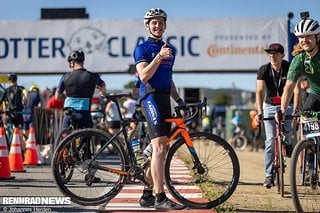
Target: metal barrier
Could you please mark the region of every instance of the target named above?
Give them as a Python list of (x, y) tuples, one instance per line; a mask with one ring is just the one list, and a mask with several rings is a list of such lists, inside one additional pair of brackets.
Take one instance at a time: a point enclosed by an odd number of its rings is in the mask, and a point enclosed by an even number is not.
[(33, 113), (34, 111), (33, 118), (33, 126), (35, 130), (35, 135), (37, 143), (37, 144), (42, 145), (48, 145), (50, 144), (54, 146), (54, 136), (57, 135), (62, 125), (63, 113), (63, 111), (58, 109), (47, 109), (43, 108), (35, 107)]

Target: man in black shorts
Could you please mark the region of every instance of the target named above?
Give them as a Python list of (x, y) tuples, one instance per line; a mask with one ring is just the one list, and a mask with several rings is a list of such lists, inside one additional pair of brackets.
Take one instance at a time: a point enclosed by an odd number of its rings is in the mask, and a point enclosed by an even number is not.
[(153, 207), (159, 209), (168, 209), (176, 210), (186, 208), (168, 199), (164, 191), (164, 162), (167, 149), (167, 136), (171, 127), (165, 122), (165, 118), (171, 117), (171, 110), (170, 95), (179, 104), (184, 104), (184, 101), (179, 97), (174, 83), (172, 79), (173, 67), (175, 56), (175, 49), (162, 40), (166, 26), (167, 14), (162, 10), (158, 8), (153, 8), (146, 12), (144, 19), (145, 26), (149, 32), (149, 39), (136, 47), (134, 53), (134, 57), (136, 66), (141, 82), (139, 89), (139, 94), (140, 98), (146, 98), (142, 102), (142, 109), (148, 125), (148, 131), (153, 148), (151, 164), (151, 171), (153, 183), (153, 190), (155, 193), (155, 198), (150, 190), (145, 189), (143, 195), (140, 200), (140, 205), (146, 207)]

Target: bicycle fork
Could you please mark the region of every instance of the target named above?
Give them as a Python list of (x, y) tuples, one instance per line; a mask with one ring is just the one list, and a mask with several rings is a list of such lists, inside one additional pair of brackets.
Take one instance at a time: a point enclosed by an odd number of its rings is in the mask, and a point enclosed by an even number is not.
[(172, 119), (166, 119), (166, 122), (172, 122), (176, 124), (176, 126), (172, 132), (175, 132), (168, 139), (168, 144), (171, 140), (172, 142), (174, 138), (179, 138), (176, 136), (180, 134), (183, 137), (188, 148), (192, 156), (194, 164), (194, 167), (191, 169), (195, 170), (196, 169), (198, 174), (202, 175), (205, 174), (206, 170), (204, 166), (200, 161), (200, 160), (194, 148), (194, 145), (189, 134), (188, 134), (186, 126), (182, 119), (180, 120), (179, 118), (176, 118)]
[(311, 167), (309, 164), (310, 168), (311, 176), (310, 175), (311, 181), (311, 186), (314, 190), (318, 188), (319, 186), (319, 182), (318, 167), (319, 149), (320, 148), (319, 146), (318, 139), (314, 138), (315, 146), (315, 153), (313, 155), (313, 161)]

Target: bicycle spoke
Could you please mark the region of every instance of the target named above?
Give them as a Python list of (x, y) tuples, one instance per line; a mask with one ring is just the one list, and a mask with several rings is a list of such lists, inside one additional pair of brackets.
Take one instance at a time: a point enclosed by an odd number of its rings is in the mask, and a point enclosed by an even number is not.
[[(120, 183), (123, 182), (124, 177), (118, 173), (114, 173), (99, 169), (98, 166), (120, 171), (124, 169), (124, 158), (120, 150), (118, 145), (112, 142), (108, 144), (106, 149), (98, 155), (100, 156), (93, 160), (92, 159), (96, 151), (90, 144), (102, 145), (110, 139), (105, 134), (101, 134), (101, 131), (84, 129), (77, 131), (71, 134), (66, 138), (62, 142), (58, 147), (53, 158), (53, 171), (56, 183), (57, 183), (62, 193), (71, 197), (72, 201), (84, 205), (89, 205), (99, 204), (111, 199), (117, 194), (122, 187)], [(73, 173), (67, 181), (62, 173), (66, 171), (60, 168), (67, 167), (73, 168)]]
[(318, 212), (320, 208), (320, 190), (319, 173), (314, 174), (313, 169), (313, 164), (315, 148), (314, 149), (315, 145), (313, 141), (304, 141), (298, 143), (295, 148), (292, 156), (291, 175), (291, 185), (292, 197), (295, 207), (298, 212)]
[(193, 157), (192, 156), (183, 140), (181, 140), (174, 145), (169, 153), (165, 168), (166, 172), (165, 174), (168, 180), (166, 180), (167, 186), (170, 191), (177, 200), (191, 207), (198, 208), (211, 208), (224, 202), (234, 191), (238, 182), (239, 174), (239, 167), (238, 160), (231, 146), (224, 140), (216, 136), (213, 138), (211, 134), (199, 133), (195, 133), (192, 138), (193, 144), (202, 166), (195, 166)]

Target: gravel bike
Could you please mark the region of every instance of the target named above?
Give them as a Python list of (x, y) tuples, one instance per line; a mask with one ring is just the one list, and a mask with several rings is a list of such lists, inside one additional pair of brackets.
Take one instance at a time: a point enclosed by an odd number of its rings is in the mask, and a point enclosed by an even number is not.
[(300, 115), (300, 124), (301, 130), (306, 139), (301, 141), (297, 143), (293, 151), (290, 172), (290, 181), (292, 198), (294, 206), (297, 212), (319, 212), (320, 208), (320, 198), (319, 161), (319, 155), (320, 143), (319, 139), (320, 133), (320, 124), (319, 120), (320, 116), (320, 112), (302, 112)]
[[(111, 135), (107, 132), (102, 130), (89, 128), (75, 131), (66, 137), (58, 146), (53, 156), (52, 163), (52, 170), (54, 179), (60, 191), (66, 196), (70, 197), (73, 202), (83, 205), (91, 205), (106, 204), (111, 200), (119, 193), (125, 184), (133, 183), (137, 180), (149, 187), (153, 187), (146, 180), (144, 173), (149, 164), (148, 160), (141, 164), (137, 164), (135, 156), (127, 134), (127, 128), (132, 119), (125, 119), (121, 117), (121, 128), (118, 133)], [(209, 133), (199, 132), (189, 134), (187, 124), (197, 117), (200, 114), (205, 111), (206, 105), (206, 98), (202, 102), (190, 104), (184, 107), (174, 107), (175, 115), (171, 118), (166, 119), (166, 121), (175, 124), (169, 136), (168, 143), (170, 146), (165, 161), (164, 171), (166, 187), (175, 199), (179, 202), (191, 208), (212, 208), (224, 202), (232, 195), (238, 184), (240, 173), (239, 161), (235, 152), (228, 142), (218, 136)], [(91, 156), (83, 161), (79, 159), (77, 142), (87, 140), (89, 143), (98, 141), (104, 144), (99, 150), (91, 150)], [(74, 167), (74, 172), (71, 179), (66, 183), (61, 176), (60, 165), (61, 161)], [(115, 102), (120, 113), (119, 99), (128, 96), (128, 94), (106, 95), (107, 99)], [(117, 140), (119, 135), (123, 136), (127, 149)], [(99, 177), (102, 181), (96, 182), (92, 181), (95, 177)], [(107, 148), (111, 146), (112, 150)]]

